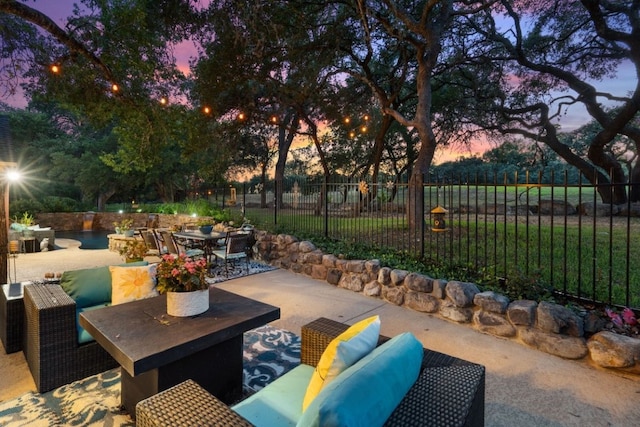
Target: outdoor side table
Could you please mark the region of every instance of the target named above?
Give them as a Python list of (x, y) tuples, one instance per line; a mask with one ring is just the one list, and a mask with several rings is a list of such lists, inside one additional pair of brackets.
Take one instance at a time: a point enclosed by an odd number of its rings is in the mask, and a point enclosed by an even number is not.
[(20, 244), (21, 248), (20, 249), (22, 253), (33, 253), (37, 252), (37, 248), (36, 247), (37, 241), (35, 237), (21, 237), (20, 240)]
[(22, 350), (22, 344), (24, 325), (23, 285), (31, 282), (20, 282), (22, 283), (3, 284), (0, 294), (0, 338), (7, 354)]

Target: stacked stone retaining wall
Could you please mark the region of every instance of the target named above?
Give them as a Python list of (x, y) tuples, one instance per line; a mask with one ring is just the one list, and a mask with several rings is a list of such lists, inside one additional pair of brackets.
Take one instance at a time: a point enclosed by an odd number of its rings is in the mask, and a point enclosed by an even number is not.
[(378, 260), (346, 260), (324, 253), (308, 241), (300, 241), (292, 235), (275, 235), (264, 232), (256, 232), (255, 257), (269, 264), (311, 277), (371, 297), (382, 299), (392, 304), (425, 313), (470, 326), (484, 333), (517, 341), (535, 349), (567, 359), (578, 360), (625, 374), (640, 375), (640, 339), (617, 334), (602, 330), (602, 319), (586, 311), (580, 314), (559, 304), (526, 300), (510, 301), (506, 296), (490, 291), (481, 292), (475, 283), (435, 279), (418, 273), (382, 267)]
[[(55, 230), (74, 231), (79, 231), (84, 229), (84, 223), (85, 215), (89, 214), (93, 214), (93, 221), (91, 225), (91, 230), (99, 230), (114, 231), (114, 222), (119, 222), (125, 219), (129, 219), (133, 220), (132, 228), (141, 227), (145, 227), (150, 216), (148, 213), (128, 213), (106, 212), (81, 212), (65, 213), (40, 213), (36, 215), (36, 222), (42, 227), (50, 227)], [(196, 220), (189, 215), (154, 214), (158, 220), (157, 228), (171, 228), (176, 225), (180, 225), (192, 223)]]

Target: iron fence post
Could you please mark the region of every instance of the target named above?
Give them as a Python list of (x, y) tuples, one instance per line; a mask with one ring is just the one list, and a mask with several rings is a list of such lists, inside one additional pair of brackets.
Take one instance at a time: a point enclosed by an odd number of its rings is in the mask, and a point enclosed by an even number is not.
[(277, 194), (278, 189), (277, 185), (277, 181), (278, 180), (274, 181), (274, 225), (277, 225), (278, 209), (277, 204), (278, 206), (277, 199)]
[(329, 200), (328, 193), (328, 179), (326, 175), (323, 178), (323, 186), (322, 191), (324, 195), (323, 212), (323, 219), (324, 237), (328, 237), (329, 233), (328, 228), (328, 198)]

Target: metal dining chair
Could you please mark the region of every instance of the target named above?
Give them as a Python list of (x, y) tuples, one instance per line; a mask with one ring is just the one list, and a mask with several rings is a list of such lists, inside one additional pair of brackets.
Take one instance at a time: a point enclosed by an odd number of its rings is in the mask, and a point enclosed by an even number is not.
[(204, 251), (200, 249), (191, 249), (179, 244), (174, 237), (172, 231), (160, 231), (161, 235), (168, 253), (177, 255), (184, 254), (191, 258), (198, 258), (204, 256)]
[(224, 261), (225, 275), (227, 278), (229, 274), (229, 263), (234, 263), (237, 261), (244, 259), (247, 273), (249, 273), (249, 258), (247, 255), (247, 248), (249, 235), (244, 233), (239, 234), (228, 234), (225, 247), (220, 249), (216, 249), (212, 251), (216, 261), (219, 259)]
[(160, 248), (156, 239), (155, 235), (152, 230), (147, 230), (141, 232), (142, 237), (147, 247), (147, 251), (148, 255), (160, 255), (161, 253)]

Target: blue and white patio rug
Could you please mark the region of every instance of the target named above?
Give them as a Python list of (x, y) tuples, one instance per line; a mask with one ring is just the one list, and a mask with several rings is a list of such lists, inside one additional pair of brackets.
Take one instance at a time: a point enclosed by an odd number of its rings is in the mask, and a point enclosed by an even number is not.
[(228, 265), (228, 272), (225, 272), (224, 261), (218, 261), (217, 265), (212, 265), (209, 277), (206, 279), (208, 283), (213, 284), (237, 278), (269, 271), (277, 269), (275, 267), (252, 260), (249, 263), (248, 270), (245, 261), (237, 261)]
[[(120, 369), (116, 368), (61, 387), (52, 391), (42, 394), (30, 392), (12, 400), (0, 403), (0, 426), (6, 427), (73, 426), (97, 426), (114, 427), (135, 425), (129, 414), (120, 409)], [(269, 326), (264, 326), (244, 333), (244, 382), (245, 392), (250, 393), (258, 390), (299, 364), (300, 356), (300, 338), (291, 332)]]

